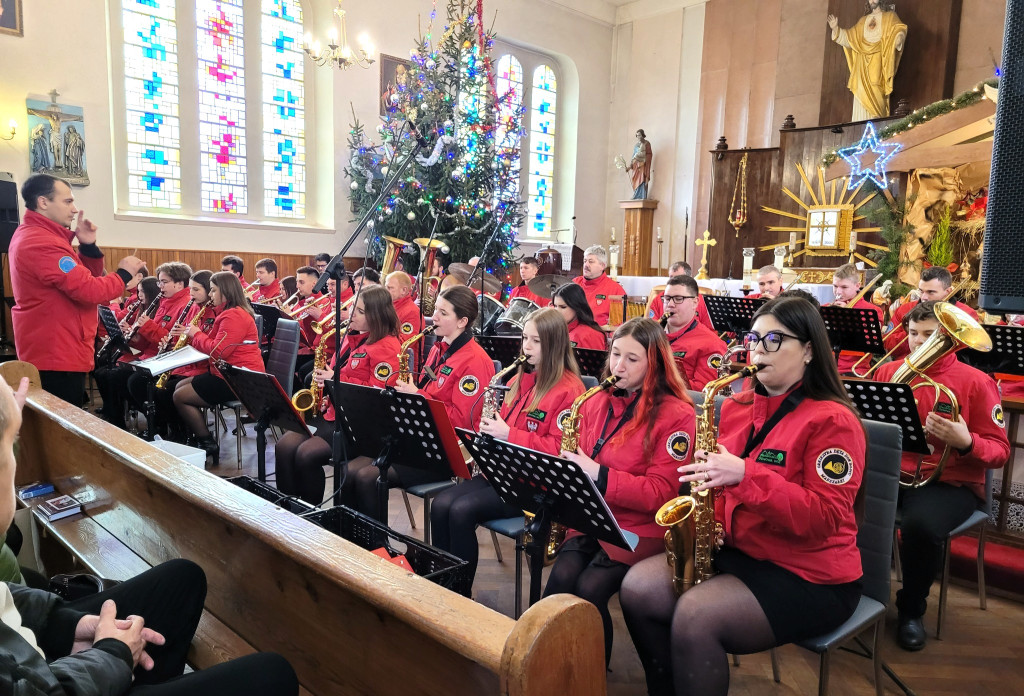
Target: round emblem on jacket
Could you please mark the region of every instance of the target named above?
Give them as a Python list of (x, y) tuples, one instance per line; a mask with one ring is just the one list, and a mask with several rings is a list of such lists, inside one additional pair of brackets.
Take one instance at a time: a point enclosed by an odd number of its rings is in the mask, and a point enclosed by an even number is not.
[(846, 483), (853, 477), (853, 464), (852, 457), (845, 451), (839, 448), (831, 448), (822, 452), (817, 459), (816, 464), (817, 473), (823, 481), (835, 485), (841, 485)]
[(410, 322), (406, 322), (401, 325), (400, 330), (401, 334), (413, 334), (413, 326)]
[(992, 411), (992, 419), (1000, 428), (1005, 428), (1004, 414), (1002, 409), (1001, 404), (996, 404)]
[(64, 256), (59, 259), (58, 264), (59, 269), (66, 274), (70, 272), (77, 264), (71, 256)]
[(569, 418), (571, 414), (571, 409), (567, 408), (558, 414), (556, 421), (557, 426), (560, 431), (564, 431), (569, 422)]
[(376, 365), (374, 369), (374, 374), (376, 378), (385, 383), (392, 373), (392, 366), (386, 361)]
[(670, 456), (677, 461), (684, 461), (690, 452), (690, 437), (688, 433), (684, 431), (677, 431), (670, 435), (666, 443), (666, 448)]
[(474, 376), (470, 375), (462, 378), (459, 383), (459, 389), (462, 394), (466, 396), (473, 396), (478, 392), (479, 386), (479, 380)]
[(717, 371), (721, 366), (723, 357), (719, 354), (713, 354), (708, 357), (707, 364), (709, 367)]

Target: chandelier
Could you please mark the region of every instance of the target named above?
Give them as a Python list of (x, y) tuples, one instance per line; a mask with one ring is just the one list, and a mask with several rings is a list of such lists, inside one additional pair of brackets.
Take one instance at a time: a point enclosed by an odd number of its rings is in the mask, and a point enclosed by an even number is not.
[(346, 11), (341, 8), (342, 0), (337, 0), (338, 5), (333, 11), (341, 30), (333, 26), (328, 33), (327, 47), (322, 47), (319, 40), (314, 40), (311, 33), (307, 32), (304, 36), (303, 47), (306, 54), (319, 66), (334, 64), (341, 70), (345, 70), (356, 65), (363, 68), (367, 68), (375, 62), (374, 57), (375, 49), (368, 36), (364, 31), (357, 39), (358, 48), (354, 49), (349, 46), (347, 34), (346, 19)]

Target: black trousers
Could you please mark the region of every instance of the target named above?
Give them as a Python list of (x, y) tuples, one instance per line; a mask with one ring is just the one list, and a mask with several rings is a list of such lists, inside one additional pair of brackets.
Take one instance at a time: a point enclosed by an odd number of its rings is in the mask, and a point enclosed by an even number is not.
[[(278, 655), (262, 653), (220, 664), (208, 669), (182, 676), (187, 652), (200, 618), (206, 594), (206, 579), (201, 567), (189, 561), (179, 559), (161, 564), (107, 591), (68, 603), (71, 608), (96, 615), (105, 600), (112, 599), (116, 604), (119, 619), (133, 614), (143, 617), (146, 626), (162, 634), (167, 639), (163, 646), (149, 645), (146, 650), (156, 663), (151, 671), (136, 668), (134, 684), (129, 693), (136, 695), (166, 696), (207, 694), (220, 696), (245, 695), (256, 693), (272, 695), (297, 695), (298, 683), (291, 666)], [(69, 636), (67, 644), (73, 643)]]
[(967, 519), (982, 503), (969, 488), (933, 481), (925, 487), (901, 490), (899, 499), (901, 544), (900, 551), (904, 586), (897, 592), (897, 607), (901, 615), (911, 618), (916, 618), (925, 615), (930, 587), (941, 571), (945, 542), (949, 532)]
[(128, 381), (133, 373), (132, 369), (122, 364), (116, 364), (112, 367), (99, 367), (93, 372), (103, 401), (102, 416), (105, 420), (123, 429), (126, 428), (125, 417), (125, 405), (128, 398)]
[(177, 376), (170, 376), (164, 389), (155, 389), (155, 379), (141, 372), (135, 372), (127, 378), (126, 388), (132, 404), (142, 413), (146, 413), (146, 404), (150, 397), (150, 385), (154, 386), (152, 393), (154, 404), (154, 431), (164, 437), (175, 435), (171, 439), (183, 441), (185, 427), (173, 402), (173, 394), (177, 383), (184, 378)]
[[(83, 402), (87, 372), (48, 371), (39, 371), (42, 389), (76, 406), (81, 406)], [(12, 388), (18, 388), (15, 383)]]

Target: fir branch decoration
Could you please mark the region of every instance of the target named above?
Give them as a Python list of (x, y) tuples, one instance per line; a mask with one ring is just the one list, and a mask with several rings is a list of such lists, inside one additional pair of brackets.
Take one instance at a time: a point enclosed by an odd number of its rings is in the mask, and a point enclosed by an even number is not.
[(934, 266), (946, 268), (954, 261), (954, 249), (951, 225), (952, 212), (951, 207), (947, 207), (940, 217), (927, 252), (928, 261)]
[(875, 250), (868, 256), (878, 264), (877, 269), (883, 280), (893, 280), (890, 297), (894, 299), (906, 294), (911, 288), (898, 280), (898, 273), (905, 267), (913, 266), (913, 262), (901, 261), (900, 252), (904, 242), (912, 233), (911, 226), (904, 224), (905, 210), (901, 204), (893, 206), (880, 197), (876, 197), (877, 202), (865, 212), (866, 218), (881, 229), (880, 234), (889, 250)]

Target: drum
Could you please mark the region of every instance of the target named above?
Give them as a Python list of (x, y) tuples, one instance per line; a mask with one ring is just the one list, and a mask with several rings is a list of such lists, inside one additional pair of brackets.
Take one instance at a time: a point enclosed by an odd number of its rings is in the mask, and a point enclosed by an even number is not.
[(525, 324), (529, 316), (540, 309), (536, 303), (524, 297), (516, 297), (511, 300), (508, 307), (497, 321), (495, 325), (496, 334), (512, 334), (517, 335), (522, 334)]
[(487, 295), (477, 295), (477, 301), (482, 322), (480, 318), (474, 323), (474, 328), (478, 328), (482, 327), (484, 333), (488, 332), (505, 311), (505, 307), (495, 299)]
[(552, 248), (547, 248), (537, 252), (536, 257), (540, 263), (538, 274), (552, 274), (557, 275), (562, 273), (562, 256), (560, 252)]

